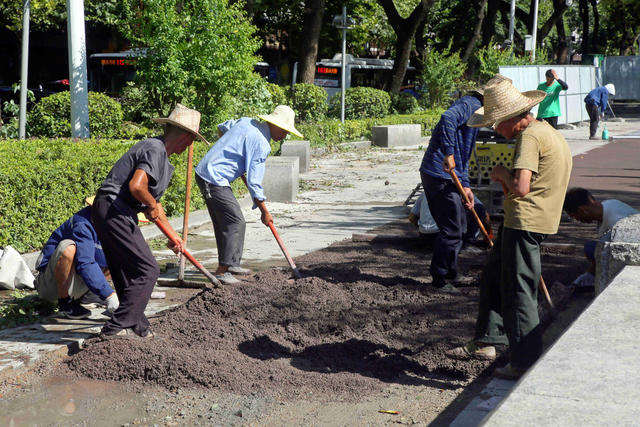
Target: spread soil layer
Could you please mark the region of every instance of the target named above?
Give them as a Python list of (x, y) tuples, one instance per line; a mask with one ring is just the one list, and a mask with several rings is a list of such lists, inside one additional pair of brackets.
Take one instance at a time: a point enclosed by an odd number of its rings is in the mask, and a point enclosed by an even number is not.
[[(443, 387), (448, 381), (473, 380), (490, 365), (487, 361), (458, 361), (447, 359), (442, 352), (472, 338), (477, 308), (478, 289), (476, 285), (487, 250), (475, 247), (463, 250), (459, 258), (460, 294), (446, 293), (432, 287), (429, 271), (432, 244), (415, 238), (415, 233), (404, 221), (379, 231), (414, 236), (410, 239), (379, 242), (344, 241), (295, 259), (304, 278), (293, 280), (289, 271), (275, 268), (250, 275), (240, 284), (213, 290), (204, 290), (179, 307), (164, 312), (150, 320), (156, 337), (148, 339), (114, 338), (106, 340), (95, 338), (87, 340), (83, 349), (68, 359), (68, 367), (79, 375), (90, 378), (161, 386), (171, 390), (187, 387), (201, 387), (239, 394), (258, 392), (286, 400), (312, 395), (315, 399), (355, 399), (382, 389), (389, 383), (416, 384)], [(582, 254), (542, 251), (543, 276), (554, 298), (567, 290), (556, 281), (567, 284), (582, 272), (585, 266)], [(592, 228), (564, 222), (560, 234), (548, 240), (580, 242), (593, 233)]]

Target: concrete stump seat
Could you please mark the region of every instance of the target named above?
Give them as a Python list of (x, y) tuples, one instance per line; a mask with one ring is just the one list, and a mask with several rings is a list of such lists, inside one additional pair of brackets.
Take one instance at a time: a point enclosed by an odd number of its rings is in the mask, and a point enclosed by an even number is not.
[(620, 271), (627, 265), (640, 266), (640, 214), (636, 214), (619, 220), (613, 227), (610, 233), (597, 244), (595, 256), (596, 260), (595, 289), (596, 293), (600, 294)]
[(299, 157), (299, 173), (304, 173), (309, 170), (311, 154), (310, 145), (310, 141), (284, 141), (281, 146), (281, 156), (288, 157)]
[(277, 156), (275, 157), (268, 157), (266, 161), (265, 174), (263, 181), (263, 187), (267, 201), (282, 202), (292, 202), (296, 198), (299, 186), (299, 158), (288, 156)]
[(416, 146), (422, 144), (421, 131), (421, 126), (418, 124), (401, 124), (399, 125), (394, 125), (376, 126), (372, 127), (372, 141), (374, 145), (387, 148), (407, 146)]

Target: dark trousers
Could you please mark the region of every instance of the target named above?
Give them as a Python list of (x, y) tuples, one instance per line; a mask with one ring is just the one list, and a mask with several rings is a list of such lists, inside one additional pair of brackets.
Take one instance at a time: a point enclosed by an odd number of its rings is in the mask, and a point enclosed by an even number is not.
[(596, 136), (597, 130), (599, 124), (600, 118), (600, 110), (599, 106), (595, 104), (590, 103), (585, 105), (587, 111), (590, 118), (590, 137)]
[(421, 179), (431, 214), (439, 229), (434, 245), (434, 250), (431, 261), (430, 272), (434, 280), (455, 277), (457, 270), (457, 258), (463, 243), (463, 236), (467, 227), (465, 210), (460, 194), (451, 180), (437, 178), (421, 172)]
[(518, 369), (526, 369), (534, 363), (542, 352), (542, 336), (537, 307), (538, 287), (541, 274), (540, 245), (547, 235), (501, 227), (496, 242), (487, 259), (480, 278), (480, 292), (479, 309), (474, 340), (479, 343), (490, 344), (509, 344), (511, 352), (511, 365)]
[(545, 121), (551, 125), (554, 129), (557, 129), (558, 116), (553, 116), (555, 117), (548, 117), (537, 119), (540, 121)]
[(106, 322), (102, 329), (102, 333), (108, 335), (114, 334), (125, 328), (132, 328), (135, 333), (141, 336), (147, 335), (149, 328), (149, 323), (144, 312), (159, 275), (159, 267), (137, 224), (136, 213), (119, 202), (113, 203), (104, 197), (96, 197), (92, 209), (92, 221), (102, 245), (120, 303), (112, 318)]
[(217, 247), (219, 264), (225, 266), (239, 266), (243, 251), (246, 223), (240, 207), (230, 187), (220, 186), (213, 185), (204, 180), (196, 174), (196, 181), (200, 189), (204, 199), (213, 224)]

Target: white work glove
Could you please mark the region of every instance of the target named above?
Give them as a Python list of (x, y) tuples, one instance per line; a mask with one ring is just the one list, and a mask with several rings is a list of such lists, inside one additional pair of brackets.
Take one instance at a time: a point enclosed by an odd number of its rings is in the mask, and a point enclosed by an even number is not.
[(110, 313), (114, 313), (119, 306), (119, 300), (117, 295), (114, 291), (111, 295), (106, 298), (107, 310)]

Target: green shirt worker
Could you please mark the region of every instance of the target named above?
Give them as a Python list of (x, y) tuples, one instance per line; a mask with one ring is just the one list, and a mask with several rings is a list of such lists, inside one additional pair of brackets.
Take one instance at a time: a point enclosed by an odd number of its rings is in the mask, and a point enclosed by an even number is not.
[(543, 91), (547, 94), (539, 105), (538, 109), (537, 120), (542, 121), (542, 120), (546, 121), (555, 129), (557, 129), (558, 118), (561, 114), (559, 98), (559, 95), (562, 90), (568, 90), (568, 85), (563, 80), (559, 79), (555, 69), (550, 69), (545, 72), (546, 81), (539, 84), (537, 90)]

